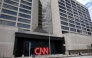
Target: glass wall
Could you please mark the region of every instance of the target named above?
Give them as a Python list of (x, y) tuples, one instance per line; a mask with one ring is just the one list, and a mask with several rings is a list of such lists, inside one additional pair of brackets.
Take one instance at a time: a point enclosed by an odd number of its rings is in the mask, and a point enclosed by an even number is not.
[[(29, 52), (31, 56), (32, 55), (36, 55), (34, 53), (34, 49), (38, 47), (49, 47), (49, 45), (48, 41), (25, 41), (25, 56), (29, 56)], [(51, 42), (51, 51), (52, 49), (51, 54), (56, 54), (56, 51), (55, 42)], [(29, 50), (30, 48), (30, 52)], [(48, 50), (48, 52), (49, 52), (49, 51)]]
[[(39, 14), (39, 25), (42, 26), (42, 27), (45, 31), (49, 33), (49, 30), (51, 34), (52, 32), (52, 25), (51, 12), (51, 4), (50, 0), (40, 0), (39, 4), (40, 2), (39, 9), (40, 9)], [(41, 24), (40, 25), (40, 23), (41, 23)]]

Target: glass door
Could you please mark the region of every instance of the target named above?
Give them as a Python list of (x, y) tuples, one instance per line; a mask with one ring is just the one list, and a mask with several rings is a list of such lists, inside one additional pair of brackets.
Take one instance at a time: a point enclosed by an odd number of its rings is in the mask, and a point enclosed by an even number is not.
[(31, 56), (31, 42), (27, 41), (25, 41), (25, 54), (23, 55), (27, 56)]

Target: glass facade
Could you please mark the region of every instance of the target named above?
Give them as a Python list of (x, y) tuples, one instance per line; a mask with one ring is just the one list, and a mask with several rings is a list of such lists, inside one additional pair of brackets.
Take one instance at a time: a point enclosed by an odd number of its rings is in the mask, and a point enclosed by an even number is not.
[(50, 30), (50, 33), (54, 33), (52, 31), (52, 21), (51, 16), (52, 18), (51, 13), (51, 4), (50, 0), (40, 0), (39, 3), (39, 26), (41, 26), (45, 31), (49, 33)]
[(0, 7), (1, 5), (0, 10), (1, 8), (0, 13), (0, 24), (13, 26), (17, 26), (21, 28), (23, 28), (30, 29), (31, 17), (32, 4), (32, 0), (0, 0)]
[[(82, 5), (81, 5), (75, 1), (73, 0), (60, 0), (58, 1), (60, 16), (61, 24), (62, 28), (61, 26), (62, 32), (70, 32), (79, 33), (87, 35), (92, 35), (92, 30), (91, 32), (92, 28), (91, 30), (92, 26), (92, 25), (89, 13), (87, 8), (86, 8)], [(85, 31), (86, 33), (87, 34), (84, 33)]]
[[(38, 47), (49, 47), (49, 45), (48, 41), (25, 41), (25, 56), (29, 56), (29, 52), (31, 55), (36, 55), (34, 53), (34, 49)], [(55, 43), (53, 42), (51, 42), (51, 51), (52, 49), (51, 54), (55, 54), (56, 52)], [(29, 51), (30, 48), (30, 53)]]

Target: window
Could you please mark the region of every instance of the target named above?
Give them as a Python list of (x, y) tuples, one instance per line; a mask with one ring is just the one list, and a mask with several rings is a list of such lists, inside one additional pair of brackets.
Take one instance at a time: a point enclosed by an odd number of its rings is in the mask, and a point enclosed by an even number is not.
[(68, 9), (67, 10), (68, 12), (72, 12), (72, 10)]
[(21, 0), (21, 3), (31, 6), (32, 6), (32, 3), (31, 3)]
[(70, 20), (69, 21), (70, 23), (74, 23), (74, 21)]
[(68, 12), (67, 13), (68, 15), (73, 16), (73, 14)]
[(69, 26), (68, 25), (68, 23), (66, 22), (61, 21), (61, 24)]
[(68, 24), (71, 26), (69, 27), (74, 27), (76, 26), (72, 24)]
[(64, 0), (69, 3), (71, 1), (69, 0)]
[(66, 10), (66, 8), (62, 6), (59, 5), (60, 8)]
[(60, 2), (59, 3), (60, 5), (64, 6), (66, 5)]
[(73, 19), (73, 17), (69, 16), (68, 17), (69, 19)]
[(80, 26), (76, 26), (76, 28), (81, 29), (81, 27)]
[(87, 29), (87, 31), (90, 31), (90, 29)]
[(0, 20), (0, 24), (4, 25), (15, 26), (16, 23), (15, 22), (11, 22), (2, 20)]
[(19, 22), (30, 23), (30, 20), (25, 19), (21, 18), (18, 18), (18, 20)]
[(24, 5), (21, 4), (20, 7), (31, 10), (31, 7)]
[(73, 8), (77, 9), (76, 6), (72, 5), (72, 9)]
[(26, 28), (30, 28), (30, 25), (18, 23), (18, 27)]
[(61, 9), (58, 10), (61, 12), (66, 13), (66, 11)]
[(66, 2), (66, 5), (71, 6), (71, 4)]
[(4, 9), (2, 9), (2, 12), (5, 13), (13, 15), (17, 15), (17, 12), (12, 11)]
[(65, 6), (70, 9), (71, 7), (67, 5)]
[(82, 30), (86, 30), (86, 28), (82, 27)]
[(87, 26), (85, 27), (89, 28), (91, 27)]
[(10, 0), (5, 0), (3, 1), (9, 4), (13, 4), (12, 5), (18, 6), (18, 3), (14, 2)]
[(84, 24), (84, 21), (82, 21), (80, 22)]
[(31, 2), (33, 1), (31, 0), (26, 0)]
[(69, 30), (69, 27), (63, 26), (60, 27), (65, 30)]
[(88, 35), (91, 35), (91, 32), (88, 32)]
[(18, 8), (11, 5), (4, 4), (3, 7), (14, 10), (18, 10)]
[(62, 20), (67, 21), (67, 18), (61, 17), (59, 18)]
[(82, 33), (82, 31), (78, 29), (77, 30), (78, 33)]
[(19, 16), (26, 18), (29, 18), (30, 20), (31, 16), (32, 15), (27, 15), (25, 14), (19, 13)]
[(60, 0), (60, 1), (64, 3), (64, 0)]
[(80, 22), (80, 20), (75, 18), (75, 21)]
[(83, 34), (87, 34), (87, 32), (85, 31), (83, 31)]
[(68, 33), (70, 32), (64, 31), (62, 31), (62, 34)]
[(75, 9), (72, 10), (75, 12), (77, 12), (77, 10)]
[(78, 15), (78, 13), (74, 12), (72, 12), (76, 15)]
[(13, 0), (18, 2), (20, 1), (18, 0)]
[(80, 23), (76, 22), (76, 25), (80, 25)]
[(67, 15), (62, 13), (59, 14), (62, 16), (67, 17)]
[(70, 28), (70, 31), (76, 32), (76, 29), (72, 28)]
[(26, 13), (31, 14), (31, 11), (25, 10), (20, 8), (19, 11), (22, 12)]
[(2, 14), (1, 14), (0, 18), (2, 18), (11, 20), (16, 21), (16, 17), (6, 15)]
[(73, 16), (78, 19), (80, 18), (76, 15)]
[(81, 26), (85, 27), (84, 23), (83, 25), (82, 23)]

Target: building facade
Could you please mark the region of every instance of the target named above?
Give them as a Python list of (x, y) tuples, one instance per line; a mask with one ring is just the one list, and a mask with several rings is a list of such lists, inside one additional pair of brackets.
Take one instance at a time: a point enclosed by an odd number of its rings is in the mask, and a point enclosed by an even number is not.
[(87, 45), (91, 45), (92, 37), (92, 26), (90, 16), (87, 8), (78, 2), (74, 0), (57, 0), (53, 1), (51, 0), (52, 14), (53, 28), (53, 34), (55, 34), (59, 36), (64, 36), (65, 38), (66, 52), (66, 53), (70, 53), (83, 52), (87, 52), (88, 47), (87, 46)]
[[(27, 56), (41, 54), (39, 55), (48, 54), (65, 54), (76, 53), (83, 52), (88, 53), (88, 49), (87, 45), (91, 45), (92, 43), (92, 24), (89, 13), (87, 8), (78, 2), (74, 0), (39, 0), (0, 0), (0, 57), (4, 55), (6, 57), (12, 57), (13, 54), (16, 57), (21, 57), (22, 55)], [(41, 52), (45, 49), (46, 47), (45, 52)], [(40, 49), (39, 50), (35, 51), (36, 49)], [(43, 49), (42, 51), (40, 50)]]
[[(38, 19), (37, 21), (38, 17), (37, 13), (38, 15), (38, 1), (26, 0), (27, 1), (21, 0), (0, 0), (0, 24), (5, 25), (14, 26), (19, 27), (26, 30), (30, 31), (34, 29), (38, 26)], [(35, 22), (37, 23), (32, 23)], [(37, 5), (35, 5), (36, 3)], [(33, 12), (35, 13), (32, 13)]]

